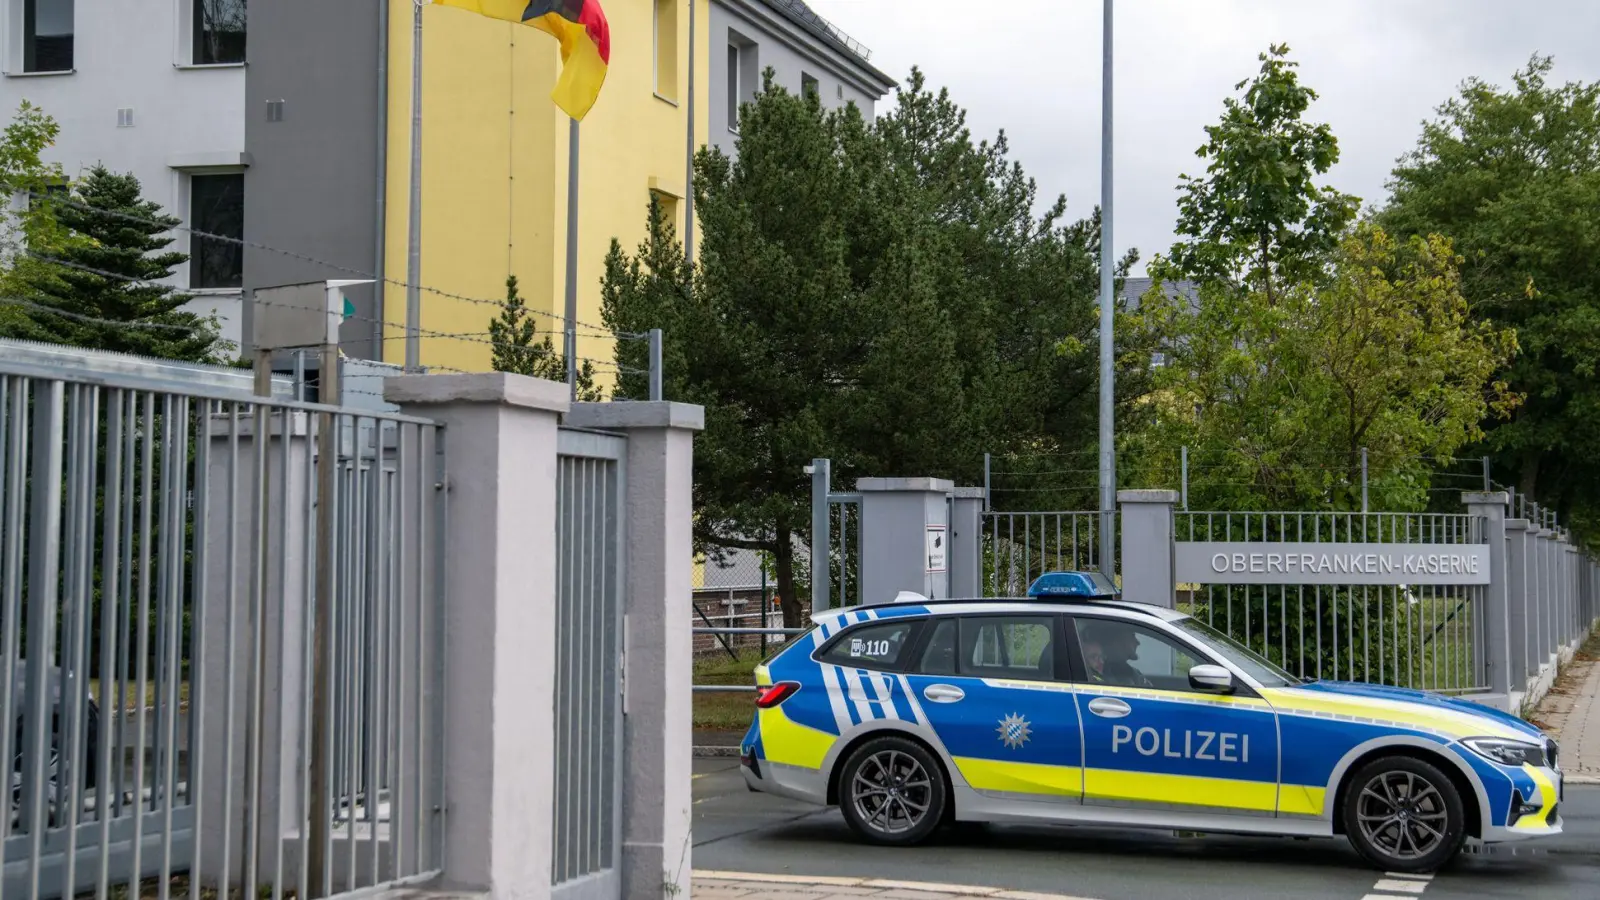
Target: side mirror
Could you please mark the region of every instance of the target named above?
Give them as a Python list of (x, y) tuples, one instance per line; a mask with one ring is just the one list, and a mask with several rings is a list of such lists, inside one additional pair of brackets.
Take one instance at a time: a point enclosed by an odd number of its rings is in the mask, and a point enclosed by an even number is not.
[(1191, 687), (1197, 690), (1208, 692), (1228, 694), (1233, 692), (1235, 688), (1233, 677), (1230, 671), (1220, 666), (1207, 664), (1193, 666), (1189, 673), (1189, 679)]

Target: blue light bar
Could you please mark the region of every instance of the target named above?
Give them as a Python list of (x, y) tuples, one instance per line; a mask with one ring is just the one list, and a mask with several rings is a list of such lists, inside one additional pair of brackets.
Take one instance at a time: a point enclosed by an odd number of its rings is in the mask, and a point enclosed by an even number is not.
[(1058, 598), (1111, 599), (1119, 596), (1120, 592), (1112, 582), (1099, 572), (1068, 571), (1064, 572), (1047, 572), (1038, 577), (1028, 589), (1028, 596), (1034, 598)]

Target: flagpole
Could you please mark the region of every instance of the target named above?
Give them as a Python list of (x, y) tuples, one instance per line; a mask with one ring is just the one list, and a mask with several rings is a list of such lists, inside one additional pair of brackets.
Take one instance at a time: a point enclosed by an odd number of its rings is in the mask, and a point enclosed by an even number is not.
[(574, 401), (577, 397), (576, 321), (577, 313), (577, 271), (578, 249), (577, 245), (579, 154), (579, 121), (569, 117), (569, 165), (567, 195), (565, 309), (565, 332), (564, 351), (569, 395)]
[(421, 153), (422, 115), (421, 106), (422, 20), (424, 0), (414, 0), (414, 14), (411, 105), (412, 109), (410, 177), (409, 189), (406, 323), (405, 354), (405, 371), (420, 372), (420, 300)]
[(695, 60), (696, 36), (696, 7), (699, 0), (689, 0), (688, 72), (686, 112), (688, 121), (687, 132), (684, 239), (685, 260), (692, 262), (694, 258), (694, 197), (693, 190), (694, 160), (696, 146), (695, 133)]

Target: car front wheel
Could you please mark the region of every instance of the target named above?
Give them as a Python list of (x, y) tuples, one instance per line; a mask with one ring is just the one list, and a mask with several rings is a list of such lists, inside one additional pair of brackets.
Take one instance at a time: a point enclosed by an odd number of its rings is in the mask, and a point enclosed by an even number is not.
[(925, 841), (944, 820), (948, 798), (942, 772), (936, 759), (921, 744), (898, 737), (884, 737), (868, 741), (849, 756), (840, 775), (840, 806), (847, 823), (858, 835), (875, 844), (909, 846)]
[(1433, 872), (1458, 854), (1466, 836), (1464, 803), (1453, 782), (1435, 764), (1408, 757), (1388, 757), (1368, 763), (1355, 773), (1342, 810), (1344, 829), (1355, 850), (1367, 861), (1381, 870), (1411, 873)]

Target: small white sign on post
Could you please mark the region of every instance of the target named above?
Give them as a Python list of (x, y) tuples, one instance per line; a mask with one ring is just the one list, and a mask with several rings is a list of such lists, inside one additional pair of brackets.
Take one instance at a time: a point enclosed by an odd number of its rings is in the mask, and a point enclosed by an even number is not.
[(257, 350), (279, 350), (339, 344), (339, 327), (350, 311), (350, 304), (344, 293), (344, 287), (374, 283), (369, 279), (337, 279), (324, 281), (255, 289), (253, 293), (254, 311), (253, 341)]
[(926, 556), (927, 562), (926, 569), (927, 573), (941, 573), (947, 571), (948, 542), (945, 525), (929, 525), (926, 529)]
[(1482, 544), (1309, 543), (1302, 542), (1179, 542), (1175, 545), (1175, 580), (1179, 583), (1217, 584), (1392, 585), (1473, 585), (1490, 583), (1489, 548)]

